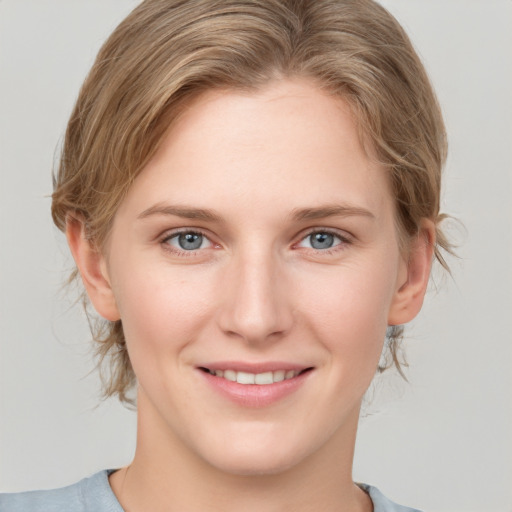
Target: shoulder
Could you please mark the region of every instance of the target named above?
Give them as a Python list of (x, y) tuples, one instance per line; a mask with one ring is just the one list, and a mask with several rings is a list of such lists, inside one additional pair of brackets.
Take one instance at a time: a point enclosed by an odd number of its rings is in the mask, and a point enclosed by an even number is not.
[(374, 508), (374, 512), (420, 512), (419, 510), (397, 504), (393, 502), (389, 499), (384, 496), (377, 488), (366, 484), (357, 484), (360, 488), (364, 490), (370, 497), (373, 503)]
[(0, 494), (0, 512), (124, 512), (112, 491), (108, 482), (109, 471), (105, 470), (95, 474), (72, 485), (58, 489)]

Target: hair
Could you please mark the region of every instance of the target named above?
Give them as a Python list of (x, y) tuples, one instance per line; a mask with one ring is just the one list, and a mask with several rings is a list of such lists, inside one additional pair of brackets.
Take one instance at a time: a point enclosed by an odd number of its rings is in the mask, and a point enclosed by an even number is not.
[[(419, 234), (422, 219), (432, 219), (436, 225), (435, 258), (447, 269), (441, 250), (450, 251), (450, 244), (441, 229), (440, 198), (441, 174), (447, 151), (445, 128), (437, 100), (424, 68), (407, 35), (391, 14), (371, 0), (145, 0), (118, 26), (105, 43), (83, 85), (67, 127), (59, 167), (54, 177), (52, 216), (57, 228), (64, 230), (70, 218), (81, 219), (91, 242), (101, 251), (108, 236), (116, 211), (134, 180), (155, 153), (169, 127), (194, 97), (215, 88), (254, 91), (279, 78), (298, 78), (310, 80), (329, 93), (346, 101), (357, 119), (362, 141), (376, 156), (388, 173), (396, 205), (396, 222), (400, 240), (406, 240)], [(121, 321), (91, 323), (100, 365), (107, 358), (109, 373), (102, 373), (105, 396), (116, 395), (123, 401), (129, 401), (127, 393), (136, 381), (128, 355)], [(402, 326), (391, 326), (387, 334), (387, 355), (379, 370), (395, 365), (400, 372), (399, 348)]]

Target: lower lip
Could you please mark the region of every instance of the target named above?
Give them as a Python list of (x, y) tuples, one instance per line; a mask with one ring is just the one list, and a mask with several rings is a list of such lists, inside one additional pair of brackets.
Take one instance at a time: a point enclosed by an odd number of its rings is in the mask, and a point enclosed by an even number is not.
[(271, 384), (264, 385), (250, 384), (241, 384), (237, 382), (230, 381), (221, 377), (217, 377), (201, 370), (198, 370), (213, 389), (236, 404), (253, 408), (260, 408), (269, 406), (279, 401), (297, 391), (305, 382), (313, 370), (307, 371), (295, 377)]

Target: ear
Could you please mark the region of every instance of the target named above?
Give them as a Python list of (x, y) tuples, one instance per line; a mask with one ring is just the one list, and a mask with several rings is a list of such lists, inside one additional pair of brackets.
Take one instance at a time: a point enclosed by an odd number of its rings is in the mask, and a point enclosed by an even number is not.
[(102, 253), (86, 235), (84, 222), (69, 215), (66, 221), (66, 235), (69, 246), (87, 292), (88, 296), (97, 312), (106, 319), (111, 321), (115, 321), (121, 319), (119, 313), (108, 275), (106, 261)]
[(421, 309), (429, 280), (435, 242), (435, 224), (430, 220), (424, 219), (421, 224), (418, 235), (411, 241), (408, 253), (401, 264), (402, 268), (399, 274), (399, 279), (388, 317), (388, 325), (399, 325), (404, 324), (412, 320), (418, 314)]

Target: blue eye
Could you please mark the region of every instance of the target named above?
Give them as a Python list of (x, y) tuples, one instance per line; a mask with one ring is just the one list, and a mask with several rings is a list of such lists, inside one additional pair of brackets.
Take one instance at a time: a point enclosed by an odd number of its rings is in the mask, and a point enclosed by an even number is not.
[(165, 239), (164, 242), (178, 249), (185, 251), (192, 251), (205, 248), (210, 246), (211, 242), (202, 234), (198, 232), (191, 231), (189, 232), (185, 232), (177, 233)]
[(318, 232), (313, 232), (308, 235), (300, 242), (299, 246), (311, 248), (317, 250), (324, 250), (332, 248), (337, 246), (341, 244), (343, 240), (338, 236), (332, 233), (325, 231), (316, 231)]

